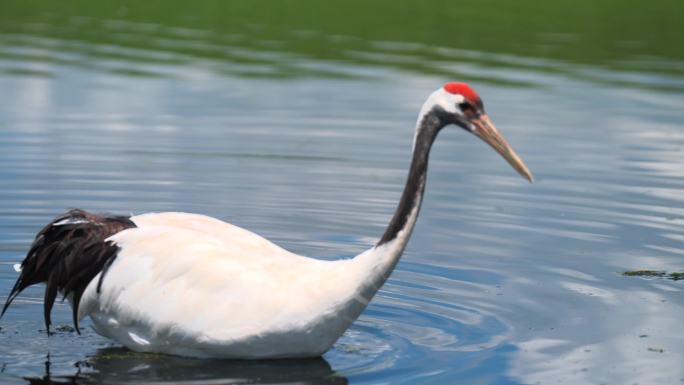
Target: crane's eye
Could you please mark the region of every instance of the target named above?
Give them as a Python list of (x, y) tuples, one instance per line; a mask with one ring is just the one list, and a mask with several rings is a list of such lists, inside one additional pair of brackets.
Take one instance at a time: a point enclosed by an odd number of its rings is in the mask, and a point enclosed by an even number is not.
[(458, 105), (460, 109), (467, 118), (472, 118), (477, 116), (478, 115), (477, 110), (474, 105), (467, 101), (466, 101), (464, 102), (463, 102)]

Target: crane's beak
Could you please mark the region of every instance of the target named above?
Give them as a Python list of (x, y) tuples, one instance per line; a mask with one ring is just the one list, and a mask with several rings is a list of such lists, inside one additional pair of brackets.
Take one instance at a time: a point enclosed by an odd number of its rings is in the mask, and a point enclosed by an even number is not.
[(476, 128), (473, 133), (497, 151), (518, 173), (532, 183), (534, 179), (532, 174), (519, 156), (515, 152), (506, 140), (496, 128), (486, 114), (483, 114), (478, 117), (471, 120), (471, 123), (475, 125)]

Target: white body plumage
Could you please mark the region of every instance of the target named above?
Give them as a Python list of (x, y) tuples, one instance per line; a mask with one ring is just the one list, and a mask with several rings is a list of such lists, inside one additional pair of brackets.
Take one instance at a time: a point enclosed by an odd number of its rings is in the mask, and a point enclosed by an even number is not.
[[(353, 259), (334, 261), (317, 260), (293, 254), (249, 231), (206, 216), (182, 213), (160, 213), (130, 217), (137, 227), (125, 230), (109, 238), (121, 249), (107, 272), (100, 293), (96, 292), (98, 276), (90, 282), (80, 302), (79, 318), (90, 317), (97, 332), (135, 350), (199, 357), (252, 358), (301, 357), (319, 356), (329, 349), (364, 309), (393, 266), (399, 253), (389, 244), (368, 251)], [(391, 244), (404, 248), (397, 241)]]

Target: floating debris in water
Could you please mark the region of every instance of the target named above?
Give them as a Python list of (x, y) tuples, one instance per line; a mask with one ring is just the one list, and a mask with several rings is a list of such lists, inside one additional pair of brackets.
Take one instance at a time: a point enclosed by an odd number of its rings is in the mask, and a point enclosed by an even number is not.
[(634, 276), (641, 277), (660, 278), (664, 278), (676, 281), (680, 280), (684, 280), (684, 272), (675, 272), (669, 273), (665, 271), (645, 270), (637, 270), (633, 271), (627, 271), (622, 273), (623, 276)]

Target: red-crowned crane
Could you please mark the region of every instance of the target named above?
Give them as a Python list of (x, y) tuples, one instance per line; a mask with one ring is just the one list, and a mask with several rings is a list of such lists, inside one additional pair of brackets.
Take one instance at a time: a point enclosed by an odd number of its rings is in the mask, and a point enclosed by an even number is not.
[(194, 357), (255, 358), (316, 357), (327, 351), (361, 313), (392, 272), (409, 240), (419, 212), (425, 188), (429, 153), (433, 142), (442, 128), (455, 125), (480, 138), (497, 151), (519, 173), (531, 182), (532, 174), (487, 117), (480, 97), (465, 83), (448, 83), (429, 96), (418, 117), (408, 178), (397, 208), (385, 232), (375, 246), (352, 259), (327, 261), (296, 255), (249, 231), (207, 216), (175, 212), (146, 214), (134, 216), (101, 216), (78, 210), (72, 210), (58, 217), (39, 232), (20, 268), (20, 275), (3, 308), (3, 314), (18, 294), (30, 285), (45, 282), (44, 317), (49, 333), (51, 309), (58, 294), (65, 296), (72, 306), (74, 323), (78, 331), (78, 321), (89, 315), (96, 332), (136, 351), (155, 352)]

